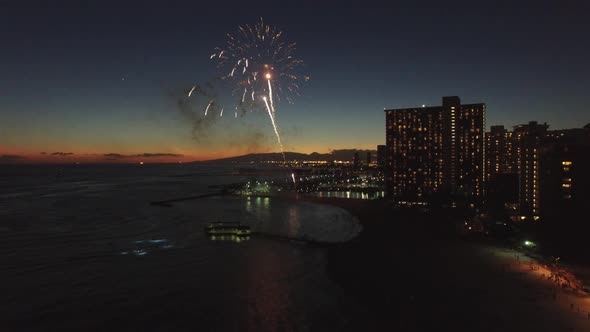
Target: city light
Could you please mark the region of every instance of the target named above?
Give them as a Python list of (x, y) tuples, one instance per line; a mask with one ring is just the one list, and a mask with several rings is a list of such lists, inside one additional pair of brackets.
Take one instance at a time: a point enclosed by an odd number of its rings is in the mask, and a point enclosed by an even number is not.
[(440, 2), (388, 6), (287, 3), (193, 1), (174, 6), (164, 2), (134, 5), (92, 1), (48, 5), (41, 1), (5, 1), (1, 2), (3, 30), (2, 91), (0, 102), (0, 234), (2, 238), (3, 330), (120, 330), (232, 330), (285, 331), (309, 330), (548, 331), (590, 331), (590, 254), (588, 250), (590, 191), (590, 130), (587, 89), (588, 85), (587, 1), (500, 5), (490, 1), (462, 3)]
[(527, 247), (535, 247), (536, 245), (537, 244), (532, 241), (526, 240), (525, 239), (524, 244)]

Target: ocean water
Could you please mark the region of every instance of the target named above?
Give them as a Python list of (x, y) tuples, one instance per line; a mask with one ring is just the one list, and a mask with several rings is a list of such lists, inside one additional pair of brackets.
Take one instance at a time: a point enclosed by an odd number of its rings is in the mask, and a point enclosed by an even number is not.
[[(295, 239), (308, 239), (325, 242), (342, 242), (353, 238), (361, 231), (358, 222), (344, 210), (334, 207), (273, 197), (235, 197), (215, 196), (172, 203), (170, 207), (150, 205), (148, 202), (218, 192), (221, 185), (246, 181), (245, 177), (233, 175), (231, 167), (178, 164), (174, 165), (138, 165), (0, 166), (0, 273), (2, 277), (0, 313), (3, 326), (19, 330), (57, 329), (210, 330), (263, 331), (292, 330), (336, 330), (346, 327), (351, 316), (362, 314), (357, 304), (326, 273), (326, 249)], [(237, 221), (250, 225), (254, 231), (268, 236), (254, 236), (238, 242), (234, 239), (212, 239), (204, 234), (203, 228), (212, 221)]]

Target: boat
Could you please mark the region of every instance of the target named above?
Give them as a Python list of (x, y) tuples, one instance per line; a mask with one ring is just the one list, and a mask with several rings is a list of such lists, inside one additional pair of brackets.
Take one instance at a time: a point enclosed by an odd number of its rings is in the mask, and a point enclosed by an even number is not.
[(215, 222), (211, 223), (205, 227), (205, 232), (209, 235), (225, 235), (246, 236), (250, 236), (251, 232), (250, 227), (242, 224), (238, 222)]

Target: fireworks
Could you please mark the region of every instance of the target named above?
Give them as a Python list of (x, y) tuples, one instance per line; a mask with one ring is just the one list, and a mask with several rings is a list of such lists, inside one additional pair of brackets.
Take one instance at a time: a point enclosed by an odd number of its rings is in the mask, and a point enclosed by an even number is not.
[[(295, 44), (285, 40), (282, 32), (271, 26), (267, 25), (261, 20), (254, 25), (242, 25), (234, 34), (227, 34), (227, 38), (221, 47), (217, 47), (210, 56), (211, 60), (216, 62), (222, 72), (219, 78), (214, 81), (215, 85), (209, 83), (205, 86), (196, 85), (187, 90), (187, 99), (198, 99), (199, 107), (204, 107), (204, 119), (208, 118), (208, 112), (217, 112), (221, 104), (217, 97), (216, 88), (229, 85), (232, 92), (236, 99), (234, 118), (238, 118), (238, 111), (242, 112), (258, 110), (265, 111), (268, 115), (284, 159), (285, 157), (282, 143), (276, 120), (276, 110), (277, 104), (284, 100), (292, 104), (295, 97), (299, 95), (300, 83), (310, 79), (298, 72), (304, 63), (295, 57)], [(219, 117), (223, 117), (224, 107), (219, 112)]]
[(264, 96), (263, 99), (269, 115), (273, 128), (274, 131), (283, 156), (283, 159), (285, 159), (284, 150), (281, 140), (281, 138), (276, 125), (275, 121), (275, 117), (271, 109), (268, 104), (266, 96)]
[[(264, 79), (270, 82), (271, 78), (275, 88), (276, 98), (279, 103), (283, 98), (292, 104), (294, 96), (299, 96), (300, 82), (310, 80), (307, 76), (299, 74), (298, 70), (304, 63), (295, 57), (296, 44), (286, 41), (282, 32), (271, 26), (265, 24), (262, 18), (255, 26), (248, 25), (240, 26), (235, 34), (227, 34), (227, 39), (221, 47), (215, 48), (214, 52), (210, 57), (222, 71), (222, 79), (228, 79), (235, 83), (234, 93), (241, 95), (241, 103), (256, 103), (255, 95), (271, 95), (269, 86)], [(245, 97), (248, 93), (253, 97), (248, 101)]]
[(213, 102), (214, 101), (209, 101), (209, 102), (206, 108), (205, 109), (205, 116), (207, 116), (208, 111), (210, 107)]
[(196, 87), (196, 85), (194, 85), (191, 89), (188, 94), (189, 99), (190, 98)]
[(302, 60), (297, 59), (294, 55), (296, 49), (295, 44), (284, 40), (283, 33), (274, 27), (266, 25), (261, 18), (257, 24), (240, 26), (235, 34), (228, 34), (223, 46), (216, 48), (210, 59), (217, 62), (218, 67), (222, 70), (222, 80), (227, 80), (231, 82), (233, 87), (233, 94), (239, 97), (238, 105), (242, 110), (251, 109), (262, 109), (268, 112), (277, 140), (283, 151), (280, 135), (276, 123), (275, 96), (278, 103), (283, 99), (293, 104), (293, 97), (299, 95), (300, 82), (306, 81), (310, 78), (297, 72), (303, 64)]

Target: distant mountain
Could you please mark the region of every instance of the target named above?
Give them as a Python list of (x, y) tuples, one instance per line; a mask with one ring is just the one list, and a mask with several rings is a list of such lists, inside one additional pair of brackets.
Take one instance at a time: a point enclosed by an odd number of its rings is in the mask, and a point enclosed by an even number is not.
[[(285, 152), (285, 159), (288, 161), (332, 161), (336, 160), (345, 161), (352, 161), (356, 152), (358, 152), (361, 160), (366, 160), (367, 152), (370, 152), (374, 161), (376, 157), (376, 150), (340, 149), (342, 150), (334, 150), (330, 153), (321, 154), (316, 152), (309, 154), (290, 152)], [(269, 161), (283, 161), (282, 153), (257, 153), (255, 154), (250, 154), (206, 161), (202, 161), (201, 163), (245, 163)]]

